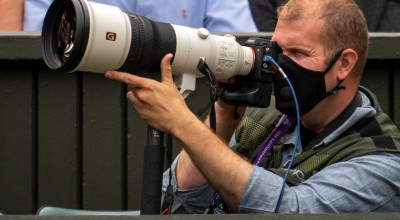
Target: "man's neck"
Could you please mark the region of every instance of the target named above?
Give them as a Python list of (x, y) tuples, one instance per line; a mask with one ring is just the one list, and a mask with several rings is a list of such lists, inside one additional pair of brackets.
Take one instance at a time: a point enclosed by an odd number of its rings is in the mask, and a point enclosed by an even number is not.
[(357, 90), (353, 91), (344, 91), (338, 94), (329, 96), (324, 100), (316, 106), (309, 112), (302, 116), (301, 117), (302, 124), (307, 128), (312, 131), (319, 134), (325, 129), (325, 127), (341, 114), (347, 107), (351, 102)]

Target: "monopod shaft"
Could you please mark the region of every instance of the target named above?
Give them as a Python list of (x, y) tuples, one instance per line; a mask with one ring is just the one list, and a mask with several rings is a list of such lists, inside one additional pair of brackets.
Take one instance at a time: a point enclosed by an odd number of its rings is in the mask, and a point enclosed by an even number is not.
[(143, 167), (142, 191), (141, 204), (141, 215), (152, 215), (150, 214), (158, 215), (160, 214), (161, 208), (162, 178), (164, 166), (164, 153), (165, 149), (163, 145), (164, 143), (164, 134), (148, 126), (148, 137), (147, 142), (145, 147)]

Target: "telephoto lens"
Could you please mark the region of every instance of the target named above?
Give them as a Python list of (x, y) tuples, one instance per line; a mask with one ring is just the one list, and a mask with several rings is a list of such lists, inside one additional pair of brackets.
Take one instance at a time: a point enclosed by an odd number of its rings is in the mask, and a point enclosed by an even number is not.
[(118, 7), (82, 0), (54, 0), (49, 8), (44, 21), (42, 32), (42, 51), (44, 60), (48, 67), (57, 71), (68, 72), (81, 71), (103, 73), (108, 70), (116, 70), (128, 72), (133, 74), (143, 72), (159, 72), (160, 63), (163, 56), (171, 52), (174, 56), (172, 63), (173, 73), (179, 86), (187, 85), (189, 90), (194, 88), (194, 80), (202, 75), (197, 67), (200, 58), (206, 59), (208, 65), (217, 78), (225, 79), (238, 75), (247, 75), (252, 70), (254, 59), (254, 53), (251, 47), (240, 46), (234, 39), (211, 34), (204, 28), (194, 28), (153, 21), (145, 17), (130, 13), (122, 12)]

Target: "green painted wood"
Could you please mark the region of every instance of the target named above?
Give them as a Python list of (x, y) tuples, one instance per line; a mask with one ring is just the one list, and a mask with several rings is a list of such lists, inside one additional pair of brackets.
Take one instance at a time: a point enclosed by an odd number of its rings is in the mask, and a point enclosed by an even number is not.
[[(40, 41), (40, 33), (10, 32), (0, 32), (0, 177), (0, 211), (9, 214), (33, 214), (41, 205), (46, 205), (97, 210), (105, 209), (109, 210), (136, 209), (140, 207), (143, 156), (146, 139), (147, 125), (139, 116), (132, 105), (125, 100), (126, 88), (119, 83), (105, 79), (103, 75), (90, 73), (56, 73), (48, 69), (41, 60)], [(368, 60), (362, 84), (376, 93), (384, 111), (388, 113), (399, 127), (400, 123), (400, 57), (398, 57), (400, 34), (371, 34), (371, 47), (369, 51)], [(198, 79), (196, 91), (185, 100), (192, 111), (196, 112), (208, 103), (209, 93), (207, 80)], [(242, 44), (249, 34), (235, 34)], [(159, 80), (159, 74), (140, 74), (139, 75)], [(178, 143), (174, 142), (174, 155), (178, 154), (181, 148)], [(255, 35), (270, 37), (272, 33), (260, 33)]]
[(20, 62), (10, 61), (0, 61), (0, 211), (5, 213), (12, 214), (31, 214), (35, 206), (35, 200), (36, 182), (35, 177), (36, 173), (35, 169), (36, 165), (36, 148), (37, 135), (35, 129), (36, 118), (35, 99), (35, 90), (34, 85), (35, 77), (32, 73), (32, 62), (25, 62), (22, 66)]
[(394, 115), (392, 119), (393, 119), (399, 129), (400, 129), (400, 62), (398, 61), (393, 61), (394, 68), (393, 78), (394, 76), (393, 85), (394, 90), (393, 93), (393, 107)]
[(370, 44), (368, 56), (368, 59), (400, 59), (400, 33), (370, 33)]
[(400, 126), (400, 106), (399, 108), (400, 102), (400, 63), (398, 60), (388, 60), (368, 59), (365, 70), (361, 84), (369, 89), (377, 95), (378, 99), (383, 111), (389, 115), (399, 128)]
[(121, 84), (107, 79), (101, 74), (87, 73), (83, 73), (83, 104), (82, 108), (83, 114), (83, 129), (82, 133), (83, 141), (83, 199), (83, 208), (96, 210), (101, 209), (109, 209), (111, 210), (123, 208), (122, 199), (123, 192), (122, 187), (123, 170), (122, 139), (123, 133), (121, 125), (122, 121), (121, 117), (122, 113), (120, 102), (121, 98)]
[(37, 60), (42, 59), (41, 46), (40, 40), (41, 34), (38, 32), (14, 32), (0, 31), (0, 60)]
[(141, 119), (139, 115), (134, 109), (133, 105), (129, 102), (127, 110), (128, 116), (127, 121), (128, 125), (127, 134), (127, 208), (130, 210), (136, 210), (140, 209), (141, 205), (141, 197), (143, 166), (143, 160), (144, 152), (146, 141), (147, 129), (148, 125)]
[[(39, 32), (10, 32), (0, 31), (0, 59), (10, 59), (14, 60), (29, 59), (41, 59), (41, 36)], [(373, 59), (400, 59), (400, 33), (369, 33), (371, 40), (368, 58)], [(243, 44), (249, 37), (254, 36), (270, 38), (273, 33), (263, 32), (258, 33), (231, 33), (236, 36), (238, 42)], [(226, 33), (214, 33), (218, 35), (223, 35)]]
[(79, 153), (79, 127), (77, 121), (79, 118), (79, 109), (78, 79), (76, 74), (66, 73), (58, 73), (45, 68), (43, 64), (39, 70), (38, 79), (38, 169), (37, 173), (38, 177), (38, 207), (46, 205), (62, 206), (74, 208), (79, 208), (80, 178), (79, 162), (80, 158)]
[(362, 81), (361, 79), (361, 84), (375, 93), (378, 98), (381, 107), (384, 112), (389, 112), (390, 109), (388, 97), (390, 93), (390, 87), (388, 86), (391, 81), (388, 73), (389, 63), (383, 60), (368, 60), (364, 71)]

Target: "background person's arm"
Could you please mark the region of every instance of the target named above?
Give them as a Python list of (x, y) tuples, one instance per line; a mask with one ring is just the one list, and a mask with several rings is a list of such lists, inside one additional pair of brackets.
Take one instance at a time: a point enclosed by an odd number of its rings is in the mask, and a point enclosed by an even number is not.
[(21, 31), (23, 26), (24, 1), (25, 0), (0, 0), (0, 31)]

